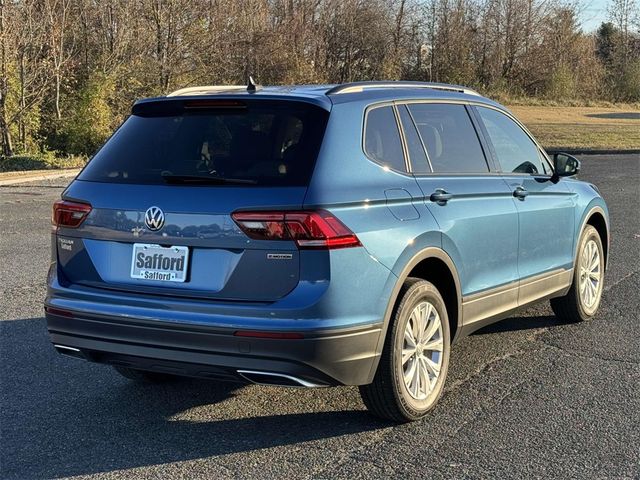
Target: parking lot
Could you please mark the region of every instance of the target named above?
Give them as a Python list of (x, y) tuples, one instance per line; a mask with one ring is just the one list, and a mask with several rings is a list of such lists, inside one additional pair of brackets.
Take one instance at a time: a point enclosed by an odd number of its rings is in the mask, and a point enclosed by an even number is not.
[(92, 478), (251, 478), (377, 478), (392, 475), (405, 478), (640, 478), (640, 159), (640, 155), (583, 157), (582, 179), (597, 183), (608, 203), (611, 216), (611, 255), (601, 311), (594, 320), (580, 324), (558, 323), (546, 303), (476, 333), (453, 348), (447, 387), (438, 407), (425, 420), (399, 427), (368, 416), (355, 388), (299, 389), (227, 385), (190, 379), (159, 386), (133, 385), (108, 368), (57, 355), (48, 340), (42, 307), (49, 256), (49, 220), (51, 203), (60, 196), (65, 180), (0, 187), (1, 280), (0, 285), (0, 479), (55, 478), (73, 476)]

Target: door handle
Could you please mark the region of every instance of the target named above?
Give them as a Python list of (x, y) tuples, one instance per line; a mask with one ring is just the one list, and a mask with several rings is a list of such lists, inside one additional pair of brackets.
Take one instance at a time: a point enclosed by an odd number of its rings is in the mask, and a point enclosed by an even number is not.
[(513, 192), (513, 196), (519, 199), (520, 200), (524, 200), (527, 195), (528, 197), (529, 192), (523, 187), (521, 186), (517, 186)]
[(433, 202), (435, 202), (441, 205), (443, 205), (447, 203), (453, 196), (452, 194), (447, 192), (446, 190), (440, 188), (435, 190), (435, 192), (431, 194), (430, 199)]

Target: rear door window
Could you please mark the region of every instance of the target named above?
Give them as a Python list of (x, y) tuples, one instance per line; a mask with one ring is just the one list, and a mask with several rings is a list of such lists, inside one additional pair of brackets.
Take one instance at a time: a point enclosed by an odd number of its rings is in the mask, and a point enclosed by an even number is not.
[(444, 104), (418, 103), (408, 106), (423, 143), (426, 147), (430, 163), (435, 173), (484, 173), (489, 171), (488, 166), (479, 139), (465, 106), (454, 104)]
[(224, 107), (189, 108), (186, 100), (184, 105), (168, 101), (166, 106), (159, 103), (145, 111), (134, 112), (89, 163), (80, 176), (80, 180), (103, 182), (155, 184), (167, 183), (167, 179), (216, 178), (221, 186), (227, 184), (302, 186), (307, 185), (321, 144), (328, 113), (320, 108), (293, 102), (268, 103), (256, 101), (252, 104), (237, 102), (234, 108)]
[(476, 107), (490, 140), (502, 171), (510, 173), (539, 174), (550, 173), (550, 169), (544, 166), (546, 162), (542, 160), (540, 151), (537, 146), (522, 128), (508, 116), (496, 110), (484, 107)]
[(397, 171), (406, 172), (406, 167), (400, 135), (394, 111), (392, 106), (384, 106), (382, 107), (376, 107), (368, 111), (366, 116), (364, 149), (366, 154), (374, 161)]

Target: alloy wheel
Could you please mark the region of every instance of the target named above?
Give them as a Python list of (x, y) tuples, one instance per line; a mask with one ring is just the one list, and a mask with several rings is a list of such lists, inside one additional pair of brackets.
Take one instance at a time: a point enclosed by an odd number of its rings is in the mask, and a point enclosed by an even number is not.
[(599, 299), (601, 287), (601, 261), (599, 248), (595, 241), (591, 238), (585, 245), (582, 252), (579, 269), (580, 274), (579, 279), (579, 289), (581, 302), (586, 309), (592, 309), (597, 303)]
[(435, 386), (439, 376), (443, 359), (443, 350), (444, 346), (441, 319), (435, 307), (429, 301), (422, 301), (413, 309), (405, 327), (402, 351), (402, 366), (404, 382), (408, 392), (415, 400), (425, 400)]

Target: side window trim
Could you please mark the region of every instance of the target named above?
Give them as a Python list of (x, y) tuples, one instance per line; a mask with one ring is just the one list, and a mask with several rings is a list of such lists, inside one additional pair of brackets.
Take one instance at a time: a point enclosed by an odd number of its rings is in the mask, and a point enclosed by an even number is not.
[[(367, 105), (364, 112), (361, 139), (361, 149), (366, 159), (381, 167), (385, 168), (402, 175), (411, 175), (404, 135), (402, 128), (394, 102), (389, 101), (387, 102)], [(388, 165), (384, 165), (377, 160), (371, 157), (367, 152), (366, 146), (367, 124), (368, 117), (370, 112), (376, 109), (390, 107), (392, 110), (394, 116), (396, 127), (402, 150), (405, 169), (404, 171), (398, 170)]]
[(395, 103), (391, 105), (394, 115), (399, 136), (401, 142), (404, 159), (405, 170), (406, 171), (402, 173), (411, 174), (411, 166), (409, 154), (409, 149), (406, 140), (406, 138), (402, 123), (397, 107)]

